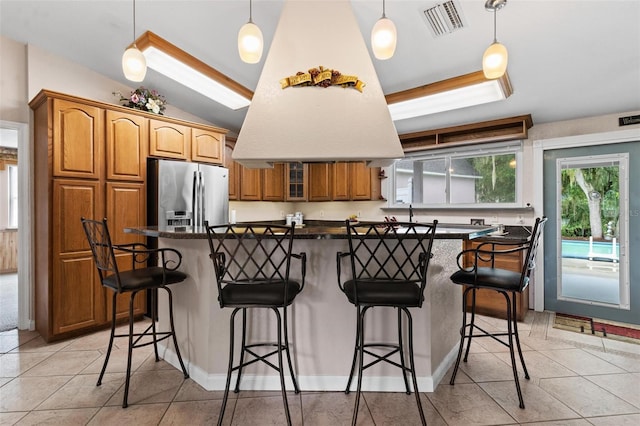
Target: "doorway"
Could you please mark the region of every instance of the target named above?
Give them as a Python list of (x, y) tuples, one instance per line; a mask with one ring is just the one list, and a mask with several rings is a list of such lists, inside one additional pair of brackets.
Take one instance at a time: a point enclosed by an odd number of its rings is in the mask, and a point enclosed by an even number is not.
[(629, 259), (639, 258), (640, 242), (636, 236), (640, 234), (640, 215), (633, 213), (640, 211), (640, 200), (628, 195), (640, 191), (640, 141), (616, 144), (545, 150), (543, 165), (544, 187), (544, 210), (550, 220), (545, 230), (544, 257), (545, 261), (544, 282), (544, 309), (561, 313), (634, 324), (640, 324), (640, 284), (638, 280), (639, 266), (630, 264)]

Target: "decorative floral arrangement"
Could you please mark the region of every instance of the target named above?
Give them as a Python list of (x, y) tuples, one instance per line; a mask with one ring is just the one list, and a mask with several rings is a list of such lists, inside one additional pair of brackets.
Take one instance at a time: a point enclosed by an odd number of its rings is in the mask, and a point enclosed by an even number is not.
[(358, 76), (352, 75), (343, 75), (340, 71), (319, 66), (319, 67), (309, 69), (307, 73), (299, 71), (295, 75), (284, 78), (280, 80), (281, 88), (294, 87), (314, 86), (326, 88), (331, 86), (338, 85), (344, 87), (353, 87), (361, 93), (366, 84), (358, 79)]
[(130, 93), (129, 97), (123, 97), (120, 93), (120, 101), (124, 101), (123, 107), (124, 106), (161, 115), (165, 112), (167, 102), (164, 96), (160, 95), (156, 90), (150, 90), (142, 86), (141, 86)]

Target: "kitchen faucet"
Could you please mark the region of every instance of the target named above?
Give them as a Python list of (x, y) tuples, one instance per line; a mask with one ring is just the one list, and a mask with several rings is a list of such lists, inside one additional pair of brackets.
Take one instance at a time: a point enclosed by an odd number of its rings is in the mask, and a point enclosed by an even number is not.
[(411, 203), (409, 206), (409, 221), (410, 223), (413, 222), (413, 211)]

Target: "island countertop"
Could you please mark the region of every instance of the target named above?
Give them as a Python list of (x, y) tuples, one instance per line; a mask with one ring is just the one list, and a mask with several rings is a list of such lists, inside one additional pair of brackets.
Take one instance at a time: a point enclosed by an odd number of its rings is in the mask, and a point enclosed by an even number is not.
[[(347, 239), (345, 222), (341, 221), (307, 221), (302, 227), (296, 227), (294, 237), (296, 239)], [(125, 232), (139, 234), (151, 237), (177, 239), (207, 239), (206, 229), (202, 227), (168, 227), (148, 226), (146, 227), (131, 227), (125, 228)], [(446, 239), (469, 240), (487, 236), (496, 231), (498, 227), (463, 224), (437, 223), (435, 239)], [(265, 224), (281, 224), (283, 223), (265, 222)], [(241, 226), (242, 222), (237, 224)]]

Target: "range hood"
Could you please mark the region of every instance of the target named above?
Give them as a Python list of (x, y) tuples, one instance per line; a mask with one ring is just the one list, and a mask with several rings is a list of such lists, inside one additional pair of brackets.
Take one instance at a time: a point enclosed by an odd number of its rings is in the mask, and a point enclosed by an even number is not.
[[(304, 162), (367, 161), (369, 166), (384, 166), (404, 156), (402, 148), (370, 56), (348, 0), (289, 0), (285, 4), (255, 92), (239, 134), (232, 156), (235, 161), (249, 168), (267, 168), (278, 162)], [(337, 71), (343, 75), (355, 76), (365, 87), (333, 85), (324, 87), (310, 85), (283, 87), (280, 80), (321, 67)]]

